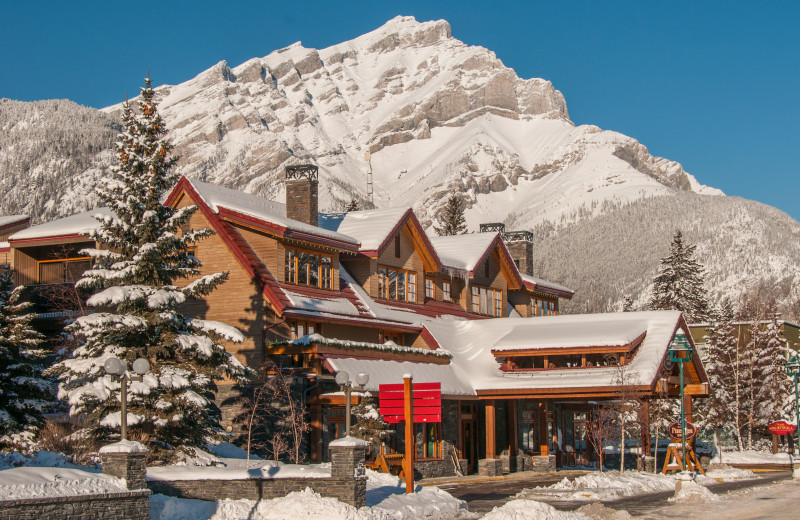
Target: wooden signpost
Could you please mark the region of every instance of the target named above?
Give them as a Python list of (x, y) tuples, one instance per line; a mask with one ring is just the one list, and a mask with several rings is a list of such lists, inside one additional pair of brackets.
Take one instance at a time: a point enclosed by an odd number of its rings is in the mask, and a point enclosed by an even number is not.
[(774, 454), (778, 453), (778, 437), (783, 436), (788, 436), (789, 453), (793, 453), (794, 451), (792, 434), (797, 431), (797, 427), (784, 421), (777, 421), (768, 425), (768, 430), (772, 435), (772, 453)]
[(379, 386), (379, 401), (380, 413), (386, 423), (394, 423), (405, 422), (405, 455), (403, 459), (403, 471), (406, 481), (406, 493), (412, 493), (414, 489), (414, 460), (416, 452), (416, 447), (414, 431), (414, 423), (441, 422), (441, 383), (422, 383), (412, 384), (412, 376), (406, 373), (403, 384), (383, 384)]
[(698, 462), (690, 441), (696, 436), (697, 432), (696, 426), (690, 422), (686, 422), (686, 440), (682, 439), (683, 432), (680, 422), (673, 422), (668, 428), (671, 439), (666, 455), (662, 472), (664, 474), (671, 470), (681, 471), (684, 467), (684, 454), (685, 456), (685, 467), (687, 470), (698, 471), (705, 476), (704, 470)]

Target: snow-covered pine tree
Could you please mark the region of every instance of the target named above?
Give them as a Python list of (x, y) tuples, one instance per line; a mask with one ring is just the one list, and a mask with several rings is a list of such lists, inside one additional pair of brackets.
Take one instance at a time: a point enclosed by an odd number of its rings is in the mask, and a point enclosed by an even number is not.
[(755, 426), (764, 428), (772, 422), (783, 419), (793, 422), (793, 387), (784, 367), (787, 357), (787, 346), (781, 336), (781, 331), (777, 314), (772, 314), (762, 336), (762, 347), (758, 353), (756, 368), (756, 377), (758, 381), (756, 398), (759, 403), (755, 420)]
[(650, 303), (650, 308), (654, 310), (663, 309), (673, 309), (682, 311), (689, 323), (697, 323), (708, 319), (708, 306), (704, 284), (704, 270), (701, 264), (694, 259), (695, 246), (684, 245), (681, 231), (677, 230), (672, 241), (669, 255), (661, 259), (661, 269), (653, 282), (653, 293)]
[(42, 335), (31, 328), (30, 323), (32, 316), (28, 311), (31, 304), (27, 302), (20, 302), (21, 287), (15, 288), (12, 275), (6, 265), (0, 268), (0, 446), (29, 447), (34, 439), (35, 433), (44, 423), (43, 412), (52, 402), (53, 396), (52, 384), (42, 376), (44, 354), (40, 347), (43, 339)]
[(244, 337), (236, 328), (220, 323), (180, 315), (179, 306), (188, 299), (204, 296), (228, 278), (226, 272), (202, 276), (181, 288), (174, 281), (199, 275), (200, 262), (188, 252), (191, 245), (212, 233), (205, 229), (180, 232), (197, 207), (177, 209), (161, 205), (161, 196), (177, 182), (167, 130), (157, 110), (149, 77), (142, 90), (138, 116), (127, 101), (124, 107), (122, 132), (118, 142), (117, 162), (104, 184), (97, 188), (101, 200), (111, 211), (96, 216), (101, 226), (92, 236), (101, 247), (85, 251), (96, 261), (77, 285), (97, 291), (87, 302), (99, 311), (79, 318), (70, 329), (84, 343), (55, 367), (59, 375), (59, 398), (67, 400), (72, 415), (85, 415), (100, 440), (114, 439), (120, 422), (119, 383), (104, 371), (104, 362), (115, 355), (130, 366), (136, 358), (145, 357), (152, 367), (142, 381), (129, 384), (127, 421), (133, 437), (146, 443), (164, 460), (179, 446), (203, 446), (206, 439), (219, 430), (215, 409), (211, 401), (216, 381), (226, 377), (242, 379), (249, 371), (225, 350), (221, 340), (242, 341)]
[(382, 418), (376, 405), (375, 400), (371, 393), (367, 392), (356, 406), (353, 407), (352, 412), (354, 419), (354, 423), (351, 427), (349, 435), (369, 442), (373, 447), (378, 446), (388, 439), (390, 427)]
[(462, 197), (458, 194), (453, 194), (448, 198), (445, 207), (438, 213), (437, 221), (434, 225), (435, 232), (440, 236), (448, 236), (464, 234), (467, 232), (466, 221), (464, 215), (464, 207)]
[(359, 209), (358, 201), (353, 197), (347, 205), (344, 211), (350, 213), (348, 212), (358, 211)]
[(734, 313), (731, 301), (725, 300), (719, 310), (715, 312), (706, 347), (703, 352), (703, 362), (713, 391), (709, 397), (703, 401), (704, 427), (714, 432), (715, 443), (720, 450), (720, 432), (724, 430), (732, 430), (740, 442), (741, 436), (737, 425), (741, 424), (739, 408), (739, 383), (743, 366), (739, 359), (737, 331), (733, 323)]

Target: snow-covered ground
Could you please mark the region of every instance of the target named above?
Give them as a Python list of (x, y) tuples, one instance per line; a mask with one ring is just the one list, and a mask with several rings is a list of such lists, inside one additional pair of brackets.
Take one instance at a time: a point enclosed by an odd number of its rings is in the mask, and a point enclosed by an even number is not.
[[(675, 489), (676, 476), (633, 471), (629, 471), (621, 474), (616, 471), (602, 473), (598, 472), (584, 475), (572, 480), (565, 478), (560, 482), (547, 487), (542, 487), (524, 490), (517, 495), (518, 498), (538, 498), (551, 500), (590, 501), (611, 500), (624, 497), (657, 492), (671, 491)], [(725, 469), (707, 472), (706, 476), (697, 475), (696, 482), (700, 485), (718, 481), (750, 479), (756, 478), (755, 474), (749, 471), (734, 469)]]
[(780, 452), (776, 454), (760, 451), (745, 450), (741, 452), (737, 451), (725, 451), (720, 455), (718, 452), (711, 460), (712, 463), (736, 464), (788, 464), (800, 460), (800, 457), (791, 455), (785, 452)]

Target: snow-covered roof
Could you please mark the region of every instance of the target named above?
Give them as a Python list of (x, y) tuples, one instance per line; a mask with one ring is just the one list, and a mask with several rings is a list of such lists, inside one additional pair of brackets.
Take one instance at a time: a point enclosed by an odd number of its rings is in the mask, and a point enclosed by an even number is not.
[(444, 266), (469, 271), (473, 271), (497, 238), (499, 233), (476, 233), (462, 235), (429, 237)]
[(360, 249), (366, 251), (375, 251), (380, 247), (410, 210), (407, 208), (389, 208), (341, 213), (319, 214), (319, 224), (322, 228), (344, 234), (357, 239), (361, 244)]
[(9, 241), (54, 237), (78, 234), (89, 236), (89, 234), (100, 228), (100, 223), (95, 217), (95, 215), (108, 216), (112, 214), (110, 209), (106, 207), (102, 207), (91, 210), (24, 229), (10, 236)]
[(530, 284), (534, 284), (538, 290), (541, 290), (546, 293), (548, 289), (567, 293), (574, 294), (573, 290), (567, 287), (554, 282), (549, 281), (538, 278), (521, 273), (521, 276), (524, 282)]
[(21, 222), (29, 218), (28, 215), (19, 214), (21, 215), (16, 215), (0, 216), (0, 228), (6, 226), (16, 223)]
[(565, 334), (564, 324), (558, 321), (551, 321), (541, 322), (540, 318), (529, 319), (515, 326), (506, 334), (494, 343), (493, 350), (528, 350), (556, 348), (613, 347), (628, 345), (646, 332), (645, 324), (641, 322), (621, 323), (617, 321), (607, 320), (596, 321), (587, 319), (579, 325), (573, 326), (569, 334)]
[(401, 353), (416, 354), (444, 358), (450, 358), (450, 353), (443, 349), (432, 349), (404, 346), (399, 345), (391, 340), (387, 341), (382, 344), (338, 339), (334, 338), (328, 338), (316, 333), (303, 336), (293, 341), (287, 343), (298, 345), (321, 344), (357, 349), (376, 351)]
[(285, 205), (253, 195), (211, 184), (187, 179), (192, 186), (208, 207), (217, 214), (222, 208), (249, 216), (259, 220), (274, 224), (290, 230), (359, 246), (359, 241), (351, 236), (328, 229), (287, 218)]
[(398, 361), (372, 360), (366, 359), (326, 357), (326, 361), (333, 371), (345, 371), (351, 374), (356, 374), (362, 372), (369, 374), (370, 380), (365, 386), (368, 391), (377, 392), (380, 384), (391, 383), (402, 383), (402, 375), (408, 373), (412, 375), (413, 381), (417, 383), (428, 382), (442, 382), (442, 393), (446, 395), (475, 395), (475, 391), (465, 377), (462, 371), (458, 370), (452, 365)]
[(568, 368), (508, 373), (500, 370), (500, 366), (492, 351), (505, 344), (518, 345), (517, 341), (526, 341), (528, 345), (537, 345), (539, 335), (550, 340), (547, 346), (569, 348), (599, 345), (623, 345), (646, 333), (635, 356), (624, 368), (626, 377), (630, 384), (650, 385), (655, 379), (658, 368), (672, 340), (673, 334), (680, 323), (680, 311), (649, 311), (640, 312), (558, 316), (531, 318), (501, 318), (489, 320), (463, 321), (436, 319), (425, 322), (425, 327), (439, 345), (451, 353), (450, 365), (404, 361), (375, 360), (326, 356), (326, 361), (333, 371), (343, 370), (352, 373), (365, 372), (371, 376), (366, 390), (375, 391), (381, 383), (400, 382), (402, 373), (411, 373), (416, 382), (442, 382), (442, 393), (449, 395), (475, 395), (481, 391), (496, 390), (532, 390), (605, 387), (617, 386), (620, 375), (620, 367)]
[[(486, 320), (449, 322), (440, 320), (431, 321), (424, 326), (440, 346), (452, 354), (451, 365), (461, 381), (468, 382), (474, 390), (514, 389), (577, 388), (613, 386), (619, 377), (620, 367), (595, 367), (583, 369), (566, 368), (527, 372), (506, 373), (501, 371), (498, 363), (491, 351), (499, 345), (526, 335), (536, 338), (540, 334), (557, 340), (561, 347), (574, 347), (588, 344), (619, 343), (634, 334), (646, 333), (637, 353), (625, 367), (626, 377), (641, 384), (651, 384), (655, 379), (658, 368), (679, 325), (681, 313), (677, 311), (635, 312), (582, 315), (566, 315), (531, 318), (501, 318)], [(538, 340), (530, 338), (529, 343), (534, 346)]]

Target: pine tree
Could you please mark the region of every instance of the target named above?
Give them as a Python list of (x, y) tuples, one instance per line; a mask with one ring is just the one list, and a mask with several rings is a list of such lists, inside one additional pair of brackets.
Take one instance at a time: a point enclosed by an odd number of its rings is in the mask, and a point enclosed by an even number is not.
[(754, 422), (756, 427), (764, 428), (772, 422), (783, 419), (793, 420), (792, 408), (793, 402), (793, 389), (784, 367), (787, 357), (787, 347), (782, 338), (777, 314), (773, 313), (761, 336), (762, 346), (758, 353), (755, 373), (755, 377), (758, 382), (756, 398), (759, 404)]
[(357, 438), (364, 440), (370, 443), (373, 450), (375, 445), (380, 445), (389, 438), (390, 432), (390, 427), (382, 418), (376, 406), (375, 400), (371, 393), (367, 392), (358, 404), (352, 408), (352, 413), (355, 420), (351, 428), (350, 435)]
[(142, 381), (129, 384), (127, 422), (134, 438), (147, 442), (152, 450), (167, 449), (156, 456), (167, 458), (179, 446), (203, 446), (206, 438), (219, 430), (212, 399), (216, 381), (226, 377), (241, 379), (249, 373), (221, 344), (221, 340), (242, 341), (243, 337), (237, 329), (221, 323), (191, 318), (180, 314), (179, 306), (188, 299), (205, 296), (228, 278), (226, 272), (203, 276), (179, 289), (174, 281), (199, 275), (200, 260), (186, 253), (191, 245), (212, 233), (205, 229), (180, 233), (196, 209), (194, 206), (176, 209), (160, 204), (161, 196), (177, 182), (166, 126), (157, 111), (149, 77), (141, 92), (140, 115), (135, 115), (131, 103), (124, 104), (123, 129), (118, 141), (117, 161), (105, 183), (98, 187), (99, 198), (111, 211), (111, 215), (97, 215), (100, 225), (93, 237), (101, 247), (84, 251), (96, 261), (78, 283), (79, 287), (97, 291), (87, 302), (101, 311), (78, 318), (69, 328), (83, 344), (58, 365), (60, 398), (68, 402), (71, 415), (84, 414), (96, 435), (102, 440), (115, 438), (120, 419), (119, 396), (120, 383), (104, 372), (104, 362), (115, 355), (129, 365), (141, 356), (150, 362), (151, 370)]
[(453, 194), (448, 199), (445, 206), (439, 213), (437, 221), (434, 225), (435, 232), (440, 236), (448, 236), (464, 234), (467, 232), (466, 221), (464, 215), (464, 207), (462, 197), (458, 194)]
[(719, 438), (720, 431), (726, 429), (733, 430), (741, 447), (740, 426), (742, 422), (740, 410), (740, 397), (743, 363), (741, 359), (742, 353), (739, 348), (737, 330), (733, 323), (734, 314), (731, 302), (727, 299), (715, 314), (707, 341), (707, 345), (703, 352), (703, 362), (713, 391), (703, 404), (704, 412), (704, 427), (714, 431), (717, 448), (720, 449)]
[(349, 202), (345, 208), (345, 212), (349, 212), (358, 211), (359, 209), (358, 201), (354, 198), (351, 198), (350, 202)]
[(683, 312), (688, 322), (697, 323), (708, 319), (708, 307), (703, 278), (704, 272), (703, 266), (694, 259), (695, 246), (684, 245), (681, 231), (677, 229), (672, 242), (669, 256), (661, 258), (661, 270), (653, 282), (653, 293), (650, 303), (650, 308), (654, 310), (663, 309), (674, 309)]
[(632, 312), (633, 310), (633, 301), (632, 296), (629, 294), (625, 296), (623, 303), (622, 312)]
[(15, 288), (12, 276), (7, 267), (0, 267), (0, 446), (16, 446), (27, 447), (32, 443), (35, 433), (44, 423), (43, 412), (49, 405), (53, 395), (51, 383), (42, 377), (44, 354), (40, 348), (43, 336), (30, 327), (31, 314), (26, 312), (32, 304), (19, 301), (22, 287)]

